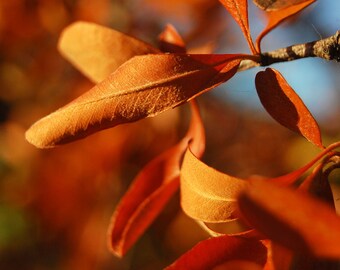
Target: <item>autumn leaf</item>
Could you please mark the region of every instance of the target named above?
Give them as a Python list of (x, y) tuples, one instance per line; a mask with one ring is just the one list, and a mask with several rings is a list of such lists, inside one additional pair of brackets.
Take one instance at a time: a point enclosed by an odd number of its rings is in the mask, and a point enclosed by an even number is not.
[[(248, 181), (237, 178), (221, 173), (206, 165), (192, 154), (189, 148), (185, 155), (181, 172), (181, 205), (183, 210), (187, 215), (196, 220), (199, 225), (212, 236), (219, 236), (224, 234), (233, 235), (242, 235), (248, 237), (261, 237), (261, 235), (255, 232), (245, 223), (238, 219), (239, 216), (235, 204), (235, 199), (238, 193), (242, 191), (247, 185)], [(317, 162), (333, 150), (339, 146), (339, 142), (331, 145), (302, 167), (288, 174), (273, 178), (268, 178), (265, 180), (281, 185), (287, 186), (296, 183), (299, 178)]]
[(216, 237), (224, 235), (235, 236), (240, 236), (244, 237), (251, 238), (261, 239), (262, 236), (257, 233), (242, 220), (238, 218), (234, 218), (223, 222), (204, 222), (199, 220), (195, 220), (198, 225), (211, 236)]
[(254, 228), (262, 233), (272, 240), (292, 250), (298, 254), (307, 254), (318, 258), (331, 259), (340, 259), (340, 219), (328, 205), (312, 197), (306, 193), (273, 184), (268, 181), (260, 180), (251, 180), (251, 184), (239, 195), (238, 202), (241, 213), (244, 217)]
[(92, 23), (82, 21), (78, 21), (70, 25), (64, 29), (59, 39), (58, 48), (61, 54), (75, 66), (80, 71), (92, 81), (97, 83), (103, 80), (125, 62), (134, 56), (160, 52), (159, 50), (142, 41), (112, 29)]
[(178, 33), (176, 29), (170, 24), (168, 24), (163, 31), (158, 37), (159, 41), (159, 46), (162, 52), (181, 53), (185, 53), (186, 51), (186, 47), (184, 42), (182, 38)]
[[(238, 193), (246, 187), (247, 181), (224, 174), (206, 165), (191, 153), (189, 148), (184, 157), (181, 174), (181, 205), (184, 212), (189, 216), (197, 221), (200, 226), (212, 236), (216, 236), (224, 234), (233, 235), (241, 235), (259, 237), (256, 233), (250, 231), (249, 227), (237, 218), (235, 203), (235, 199)], [(282, 185), (292, 185), (308, 170), (317, 162), (327, 154), (340, 145), (336, 143), (330, 146), (304, 166), (290, 173), (274, 178), (268, 178), (265, 180)]]
[[(182, 166), (181, 175), (181, 204), (182, 208), (187, 215), (196, 220), (201, 227), (213, 236), (218, 236), (223, 234), (259, 237), (259, 235), (251, 231), (249, 227), (237, 218), (238, 216), (235, 207), (235, 199), (238, 193), (246, 187), (248, 181), (233, 177), (219, 172), (205, 164), (192, 154), (188, 148), (185, 155)], [(329, 146), (304, 166), (290, 173), (274, 178), (267, 178), (267, 181), (286, 186), (294, 184), (300, 177), (316, 163), (334, 149), (339, 147), (339, 142)]]
[[(195, 246), (193, 248), (183, 255), (172, 264), (165, 269), (168, 270), (185, 270), (189, 269), (194, 270), (201, 270), (212, 269), (231, 261), (239, 260), (248, 262), (252, 262), (261, 266), (265, 265), (266, 257), (266, 248), (259, 241), (229, 236), (228, 235), (212, 238), (202, 241)], [(236, 267), (231, 269), (237, 269)]]
[[(184, 153), (190, 140), (195, 152), (198, 156), (202, 156), (205, 148), (205, 135), (202, 121), (196, 101), (192, 100), (190, 104), (192, 114), (190, 127), (187, 133), (179, 143), (154, 159), (147, 164), (137, 176), (120, 202), (113, 215), (109, 229), (109, 235), (108, 242), (109, 248), (116, 256), (123, 256), (129, 249), (139, 238), (159, 214), (167, 202), (178, 189), (179, 183), (180, 164)], [(159, 37), (160, 43), (164, 45), (162, 49), (171, 52), (183, 50), (185, 53), (185, 45), (182, 39), (173, 26), (167, 25), (163, 32)]]
[(266, 0), (256, 1), (253, 2), (259, 3), (263, 2), (263, 4), (272, 2), (281, 7), (279, 10), (273, 9), (267, 9), (268, 12), (266, 14), (268, 20), (267, 25), (263, 31), (259, 35), (256, 40), (256, 50), (261, 53), (261, 42), (263, 38), (267, 34), (281, 23), (287, 19), (301, 11), (305, 8), (311, 4), (315, 2), (315, 0), (296, 0), (288, 1), (284, 0), (272, 1), (271, 0), (265, 1)]
[(252, 40), (250, 31), (249, 27), (248, 14), (248, 5), (247, 0), (219, 0), (232, 16), (236, 22), (237, 22), (241, 29), (247, 41), (251, 51), (253, 54), (257, 54), (256, 48), (255, 48)]
[(317, 123), (301, 99), (289, 85), (281, 74), (276, 70), (269, 68), (258, 73), (255, 80), (257, 92), (262, 104), (270, 115), (278, 122), (282, 125), (300, 134), (317, 146), (323, 149), (324, 148), (322, 144), (320, 131)]
[(188, 149), (185, 154), (181, 171), (181, 206), (185, 213), (192, 218), (206, 222), (220, 222), (227, 221), (234, 218), (233, 214), (236, 208), (236, 200), (237, 194), (248, 184), (244, 180), (229, 176), (218, 171), (206, 165), (202, 162)]
[(230, 79), (236, 72), (243, 55), (197, 55), (175, 54), (161, 54), (151, 55), (136, 56), (125, 63), (107, 78), (86, 93), (62, 108), (36, 122), (26, 133), (26, 139), (35, 146), (42, 148), (46, 148), (73, 141), (87, 136), (95, 132), (121, 124), (136, 121), (146, 117), (154, 116), (168, 109), (173, 108), (193, 98)]
[(197, 104), (193, 101), (191, 102), (192, 116), (191, 125), (185, 137), (179, 143), (151, 161), (141, 170), (120, 202), (114, 213), (109, 230), (109, 248), (116, 256), (123, 256), (128, 250), (139, 238), (161, 211), (167, 202), (178, 189), (179, 185), (180, 162), (190, 140), (195, 152), (199, 157), (203, 154), (205, 146), (205, 135)]

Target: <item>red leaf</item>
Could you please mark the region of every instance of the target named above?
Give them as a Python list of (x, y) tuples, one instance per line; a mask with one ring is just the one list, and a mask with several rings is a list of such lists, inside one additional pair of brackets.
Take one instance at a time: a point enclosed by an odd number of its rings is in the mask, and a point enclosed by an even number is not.
[(197, 55), (175, 54), (152, 54), (148, 55), (137, 56), (126, 62), (107, 78), (83, 95), (67, 105), (35, 123), (26, 133), (26, 140), (40, 148), (46, 148), (80, 139), (100, 130), (108, 128), (124, 123), (136, 121), (146, 117), (154, 116), (166, 110), (177, 106), (215, 87), (231, 78), (236, 72), (243, 55)]
[[(311, 4), (315, 2), (315, 0), (305, 0), (302, 2), (301, 0), (302, 3), (295, 4), (294, 5), (290, 5), (281, 10), (267, 12), (268, 22), (266, 27), (260, 34), (257, 38), (256, 41), (256, 51), (261, 52), (260, 44), (263, 37), (285, 20), (289, 18), (302, 10)], [(288, 1), (291, 3), (292, 1)], [(294, 2), (294, 3), (297, 1), (293, 1)]]
[(233, 17), (240, 27), (247, 41), (251, 51), (253, 54), (257, 54), (257, 50), (255, 48), (252, 40), (250, 31), (249, 27), (248, 14), (248, 5), (247, 0), (219, 0)]
[(266, 249), (259, 241), (234, 237), (228, 236), (220, 236), (222, 237), (210, 238), (199, 243), (168, 267), (165, 270), (202, 270), (211, 269), (229, 261), (240, 260), (253, 262), (262, 266), (265, 264), (266, 258)]
[(301, 99), (289, 85), (278, 71), (267, 67), (267, 69), (258, 73), (255, 80), (257, 92), (261, 101), (261, 102), (269, 114), (278, 122), (282, 125), (302, 135), (308, 140), (320, 148), (324, 148), (322, 144), (320, 131), (317, 123)]
[(174, 27), (172, 25), (168, 24), (164, 30), (159, 36), (159, 46), (161, 50), (161, 51), (165, 52), (178, 53), (185, 53), (186, 51), (186, 47), (184, 42), (182, 38), (178, 33)]
[(299, 254), (305, 254), (314, 256), (318, 258), (340, 259), (340, 219), (328, 205), (312, 197), (304, 192), (299, 192), (293, 189), (275, 185), (267, 181), (261, 180), (252, 180), (248, 188), (244, 192), (240, 194), (238, 201), (241, 213), (248, 222), (257, 230), (265, 235), (272, 240), (294, 251)]
[(183, 154), (187, 147), (189, 141), (193, 138), (192, 145), (195, 152), (199, 157), (203, 154), (205, 145), (205, 136), (197, 105), (192, 102), (192, 118), (189, 130), (185, 137), (175, 146), (165, 152), (150, 162), (137, 176), (119, 204), (113, 216), (109, 231), (109, 245), (112, 252), (118, 256), (123, 256), (132, 245), (137, 241), (140, 236), (154, 220), (174, 193), (178, 190), (179, 184), (179, 180), (180, 164)]

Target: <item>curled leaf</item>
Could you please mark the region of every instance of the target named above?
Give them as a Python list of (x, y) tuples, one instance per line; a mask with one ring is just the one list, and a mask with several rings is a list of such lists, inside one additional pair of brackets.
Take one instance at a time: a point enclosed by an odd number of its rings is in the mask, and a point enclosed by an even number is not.
[(251, 51), (253, 54), (257, 54), (257, 52), (255, 48), (252, 40), (250, 31), (249, 27), (248, 12), (248, 5), (247, 0), (219, 0), (232, 16), (236, 22), (237, 22), (241, 29), (247, 41)]
[(215, 223), (210, 223), (206, 222), (196, 221), (201, 227), (204, 230), (209, 234), (214, 237), (223, 235), (236, 236), (248, 237), (252, 237), (254, 238), (258, 236), (254, 230), (245, 224), (241, 219), (237, 218), (223, 222)]
[(26, 133), (26, 139), (35, 146), (42, 148), (46, 148), (73, 141), (87, 136), (95, 132), (121, 124), (136, 121), (146, 117), (154, 116), (168, 109), (173, 108), (226, 81), (234, 75), (240, 62), (241, 55), (196, 55), (174, 54), (149, 55), (137, 56), (129, 60), (103, 81), (86, 93), (62, 108), (36, 122)]
[(257, 230), (272, 240), (290, 249), (299, 254), (307, 254), (319, 258), (336, 259), (340, 258), (340, 219), (329, 206), (305, 193), (284, 187), (275, 185), (267, 181), (261, 180), (252, 180), (250, 185), (240, 195), (238, 199), (239, 209), (246, 220)]
[(165, 270), (188, 270), (186, 269), (201, 270), (212, 269), (230, 261), (238, 260), (256, 263), (261, 266), (265, 265), (266, 257), (266, 248), (259, 241), (234, 237), (225, 235), (223, 236), (207, 239), (199, 243), (168, 267)]
[(260, 44), (264, 36), (268, 34), (272, 30), (285, 20), (298, 13), (311, 4), (315, 2), (315, 0), (298, 0), (288, 1), (284, 0), (280, 1), (263, 0), (259, 1), (260, 0), (254, 0), (255, 3), (268, 3), (273, 2), (278, 4), (279, 10), (273, 9), (267, 9), (267, 14), (268, 20), (267, 25), (257, 38), (256, 41), (256, 51), (261, 52)]
[(97, 83), (103, 80), (125, 62), (134, 56), (153, 53), (159, 53), (159, 50), (144, 42), (112, 29), (92, 23), (82, 21), (78, 21), (65, 28), (62, 33), (59, 40), (58, 48), (61, 54), (75, 66), (80, 71), (92, 81)]
[(233, 215), (236, 209), (236, 200), (237, 194), (246, 186), (246, 181), (221, 173), (203, 163), (188, 149), (186, 152), (183, 162), (181, 172), (181, 204), (182, 208), (187, 215), (194, 219), (206, 222), (224, 222), (234, 218)]
[(137, 176), (120, 202), (113, 215), (109, 230), (109, 248), (116, 256), (123, 256), (128, 250), (139, 238), (158, 215), (171, 197), (178, 190), (179, 184), (180, 162), (190, 139), (196, 153), (199, 157), (203, 154), (205, 146), (205, 135), (197, 104), (193, 100), (191, 103), (192, 114), (191, 125), (186, 135), (179, 143), (162, 154), (147, 164)]
[(282, 125), (300, 134), (317, 146), (323, 149), (324, 148), (322, 144), (320, 131), (316, 121), (303, 102), (278, 71), (267, 67), (267, 69), (258, 73), (255, 80), (257, 92), (262, 104), (270, 115), (278, 122)]

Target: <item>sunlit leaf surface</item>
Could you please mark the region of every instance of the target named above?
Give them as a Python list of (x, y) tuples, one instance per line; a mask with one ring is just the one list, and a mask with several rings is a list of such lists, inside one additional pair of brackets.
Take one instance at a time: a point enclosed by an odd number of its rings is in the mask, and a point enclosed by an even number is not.
[(158, 54), (152, 55), (137, 56), (129, 60), (103, 81), (83, 95), (62, 108), (36, 122), (26, 133), (26, 137), (29, 142), (40, 148), (52, 147), (59, 144), (67, 143), (86, 136), (100, 130), (112, 127), (121, 124), (135, 121), (147, 117), (154, 116), (168, 109), (173, 108), (206, 91), (226, 81), (234, 75), (241, 60), (239, 55), (196, 55), (174, 54)]

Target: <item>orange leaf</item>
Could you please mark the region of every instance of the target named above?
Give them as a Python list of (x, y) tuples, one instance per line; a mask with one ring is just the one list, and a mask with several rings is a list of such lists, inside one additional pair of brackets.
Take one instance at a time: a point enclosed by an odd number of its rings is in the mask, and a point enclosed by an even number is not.
[(61, 54), (86, 76), (91, 80), (96, 83), (100, 82), (117, 69), (122, 64), (134, 56), (153, 53), (159, 53), (159, 50), (144, 42), (117, 31), (92, 23), (80, 21), (72, 24), (64, 29), (60, 37), (58, 47)]
[(182, 38), (171, 24), (168, 24), (164, 30), (159, 36), (159, 46), (161, 50), (161, 51), (165, 52), (178, 53), (185, 53), (186, 51), (186, 47), (184, 42)]
[(327, 204), (317, 200), (304, 192), (300, 192), (284, 187), (275, 185), (267, 181), (261, 180), (252, 180), (250, 186), (238, 197), (239, 208), (245, 219), (257, 230), (276, 242), (300, 254), (308, 254), (319, 258), (340, 259), (340, 219)]
[(151, 161), (137, 176), (115, 210), (109, 230), (109, 246), (113, 253), (119, 256), (123, 256), (127, 251), (139, 238), (157, 216), (174, 193), (178, 190), (179, 184), (180, 163), (184, 152), (187, 147), (189, 140), (193, 140), (192, 143), (196, 154), (200, 156), (203, 154), (205, 145), (205, 137), (203, 127), (198, 109), (196, 104), (192, 101), (192, 118), (190, 127), (188, 133), (179, 143)]
[(228, 221), (234, 218), (233, 214), (236, 209), (236, 198), (238, 193), (246, 186), (247, 182), (241, 179), (235, 178), (219, 172), (203, 163), (188, 149), (184, 157), (181, 172), (181, 204), (182, 208), (187, 215), (194, 219), (206, 222), (213, 222), (215, 223)]
[(196, 55), (174, 54), (149, 54), (151, 55), (136, 56), (125, 63), (107, 78), (86, 93), (67, 105), (35, 123), (26, 133), (26, 137), (29, 142), (41, 148), (46, 148), (76, 140), (87, 136), (95, 132), (121, 124), (136, 121), (146, 117), (154, 116), (166, 110), (177, 106), (228, 80), (234, 75), (243, 56), (239, 55)]
[[(260, 34), (257, 38), (256, 41), (256, 51), (261, 52), (260, 44), (263, 37), (285, 20), (299, 12), (311, 4), (315, 2), (315, 0), (294, 0), (292, 1), (275, 1), (275, 3), (279, 3), (282, 9), (275, 11), (271, 11), (267, 12), (268, 22), (266, 27)], [(282, 5), (283, 2), (288, 3), (289, 3), (288, 6)], [(269, 1), (272, 2), (274, 1)], [(270, 10), (272, 9), (267, 9)]]
[(301, 99), (289, 85), (281, 74), (276, 70), (269, 68), (258, 73), (255, 80), (257, 92), (261, 101), (261, 102), (269, 114), (278, 122), (282, 125), (300, 134), (318, 147), (323, 148), (322, 144), (320, 131), (317, 123)]
[(220, 237), (212, 238), (203, 241), (199, 243), (168, 267), (165, 270), (185, 270), (189, 269), (202, 270), (211, 269), (229, 261), (239, 260), (253, 262), (262, 266), (263, 266), (266, 260), (266, 249), (259, 241), (233, 237), (225, 235)]
[(253, 54), (257, 54), (257, 52), (255, 48), (252, 40), (250, 31), (249, 27), (248, 14), (248, 5), (247, 0), (219, 0), (233, 17), (240, 27), (247, 41), (251, 51)]

